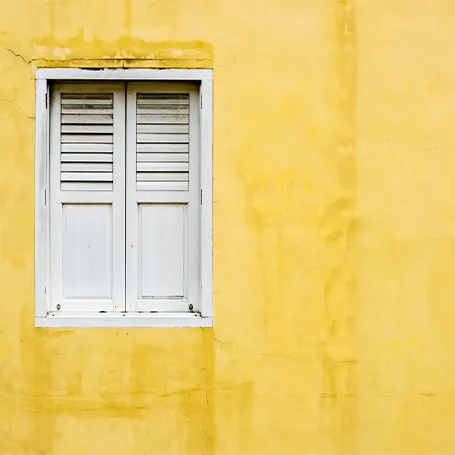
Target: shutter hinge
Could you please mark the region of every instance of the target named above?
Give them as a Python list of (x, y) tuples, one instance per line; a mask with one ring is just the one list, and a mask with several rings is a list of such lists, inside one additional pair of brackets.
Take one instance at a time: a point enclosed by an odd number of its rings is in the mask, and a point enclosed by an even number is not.
[(48, 108), (48, 92), (46, 92), (45, 97), (45, 105), (47, 111)]
[(200, 202), (202, 206), (202, 188), (200, 191)]
[(44, 286), (44, 291), (45, 295), (47, 292), (47, 288), (48, 287)]
[(45, 189), (44, 192), (44, 205), (47, 206), (47, 189)]

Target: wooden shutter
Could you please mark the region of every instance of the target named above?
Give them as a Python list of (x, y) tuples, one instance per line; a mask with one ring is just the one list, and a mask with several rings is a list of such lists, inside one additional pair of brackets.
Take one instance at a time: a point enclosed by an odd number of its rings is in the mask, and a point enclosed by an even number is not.
[(60, 84), (53, 88), (51, 103), (50, 199), (51, 211), (50, 233), (51, 245), (51, 310), (63, 312), (82, 311), (124, 311), (125, 241), (125, 107), (124, 86), (120, 84), (78, 84), (70, 85)]
[(189, 187), (189, 93), (137, 93), (136, 104), (136, 181), (138, 190), (178, 190), (187, 191)]
[(197, 311), (200, 297), (199, 272), (200, 265), (199, 250), (200, 188), (199, 173), (200, 154), (199, 145), (199, 93), (197, 85), (176, 83), (154, 83), (150, 84), (130, 83), (127, 92), (127, 290), (127, 311)]
[(61, 93), (61, 133), (60, 138), (61, 156), (61, 190), (113, 190), (113, 139), (114, 135), (113, 104), (114, 93)]

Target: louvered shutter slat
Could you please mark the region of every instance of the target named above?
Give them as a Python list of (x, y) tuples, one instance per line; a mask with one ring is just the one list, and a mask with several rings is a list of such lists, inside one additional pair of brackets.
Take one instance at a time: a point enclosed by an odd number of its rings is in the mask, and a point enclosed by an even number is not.
[(67, 105), (62, 107), (62, 115), (94, 115), (96, 116), (101, 115), (113, 115), (113, 108), (110, 108), (105, 105), (98, 105), (100, 106), (92, 105)]
[(68, 94), (62, 94), (61, 101), (61, 190), (108, 190), (113, 188), (113, 94), (98, 93), (86, 94), (82, 93)]
[(137, 153), (137, 163), (144, 162), (188, 162), (189, 158), (189, 153), (174, 153), (176, 154), (170, 153)]
[(138, 116), (138, 123), (144, 123), (142, 120), (146, 119), (148, 116), (159, 115), (189, 115), (190, 110), (187, 105), (174, 105), (168, 104), (166, 105), (147, 104), (138, 104), (136, 108)]
[(112, 134), (99, 135), (95, 134), (88, 134), (89, 132), (85, 133), (77, 134), (62, 134), (61, 137), (62, 143), (85, 143), (89, 144), (96, 143), (112, 144), (113, 141)]
[(189, 162), (137, 162), (137, 168), (138, 172), (188, 172), (189, 168)]
[(97, 173), (88, 171), (88, 172), (84, 170), (79, 172), (61, 172), (61, 178), (62, 182), (68, 181), (75, 182), (92, 182), (95, 187), (97, 182), (112, 182), (112, 172), (101, 172)]
[(138, 94), (137, 103), (138, 106), (144, 105), (148, 106), (159, 105), (163, 106), (174, 105), (182, 105), (189, 106), (187, 94)]
[(179, 143), (173, 144), (168, 144), (164, 143), (162, 144), (144, 143), (137, 143), (137, 153), (189, 153), (189, 148), (188, 144)]
[(139, 191), (143, 190), (152, 191), (188, 191), (189, 187), (188, 182), (174, 181), (140, 181), (136, 183)]
[(109, 96), (103, 99), (99, 99), (96, 95), (90, 99), (88, 98), (76, 99), (72, 98), (68, 99), (62, 99), (62, 106), (69, 105), (93, 106), (95, 106), (95, 108), (100, 105), (105, 106), (110, 106), (112, 103), (110, 98), (109, 100)]
[(95, 114), (85, 115), (84, 114), (76, 115), (69, 114), (67, 115), (62, 115), (62, 123), (67, 125), (72, 124), (91, 123), (95, 122), (97, 124), (112, 124), (113, 120), (113, 115), (105, 115), (103, 114), (99, 115)]
[(164, 181), (179, 181), (186, 182), (187, 180), (186, 173), (184, 172), (178, 173), (180, 172), (139, 172), (138, 175), (138, 181), (153, 181), (157, 182)]
[(189, 134), (189, 125), (185, 124), (138, 124), (137, 129), (137, 133), (156, 133), (163, 134), (161, 133), (183, 134)]
[(189, 141), (189, 134), (164, 134), (164, 130), (163, 132), (155, 134), (151, 133), (137, 134), (137, 141), (140, 143), (162, 143), (166, 144), (173, 143), (183, 143), (187, 144)]
[(61, 167), (61, 172), (112, 172), (113, 168), (112, 163), (94, 162), (62, 162)]
[(137, 123), (140, 124), (156, 123), (173, 124), (179, 124), (188, 123), (189, 119), (189, 115), (182, 112), (173, 114), (173, 113), (165, 111), (152, 114), (147, 111), (147, 115), (141, 113), (142, 109), (138, 108), (137, 114)]
[(112, 153), (112, 144), (94, 143), (61, 143), (61, 150), (62, 154), (67, 153)]
[[(70, 182), (63, 181), (61, 184), (61, 191), (93, 191), (93, 183), (91, 182), (80, 181), (76, 182)], [(97, 182), (96, 189), (98, 191), (102, 190), (107, 191), (112, 190), (112, 182)]]
[(94, 133), (109, 134), (113, 134), (113, 125), (104, 125), (82, 124), (62, 124), (62, 133), (73, 133), (71, 134), (78, 133), (88, 133), (92, 134)]
[(138, 93), (136, 103), (136, 182), (138, 190), (163, 191), (171, 190), (184, 191), (189, 190), (189, 98), (188, 94)]
[(75, 163), (78, 162), (96, 162), (100, 163), (101, 162), (105, 162), (112, 163), (113, 159), (112, 154), (108, 154), (88, 153), (89, 154), (83, 153), (78, 154), (76, 153), (66, 153), (61, 156), (62, 167), (65, 162)]

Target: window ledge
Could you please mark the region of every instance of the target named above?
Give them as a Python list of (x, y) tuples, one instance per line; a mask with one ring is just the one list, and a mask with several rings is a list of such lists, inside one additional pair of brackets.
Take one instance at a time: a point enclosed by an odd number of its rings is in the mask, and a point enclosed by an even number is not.
[(98, 327), (128, 328), (132, 327), (143, 328), (150, 328), (154, 327), (158, 328), (213, 327), (213, 317), (203, 317), (198, 314), (172, 313), (82, 313), (75, 314), (49, 313), (45, 316), (35, 318), (35, 327), (42, 327), (73, 328), (93, 328)]

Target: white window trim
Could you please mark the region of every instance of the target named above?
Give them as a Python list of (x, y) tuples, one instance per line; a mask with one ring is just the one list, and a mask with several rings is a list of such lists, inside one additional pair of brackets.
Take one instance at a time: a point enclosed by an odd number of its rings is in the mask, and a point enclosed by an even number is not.
[[(85, 69), (63, 68), (38, 68), (36, 72), (35, 139), (35, 326), (41, 327), (213, 327), (212, 292), (212, 147), (212, 126), (213, 82), (212, 69)], [(49, 207), (48, 203), (49, 173), (49, 86), (52, 81), (79, 81), (145, 81), (149, 82), (160, 81), (196, 81), (200, 83), (200, 113), (201, 183), (202, 197), (200, 234), (201, 238), (201, 295), (200, 314), (184, 313), (98, 313), (58, 314), (50, 312), (49, 271)]]

